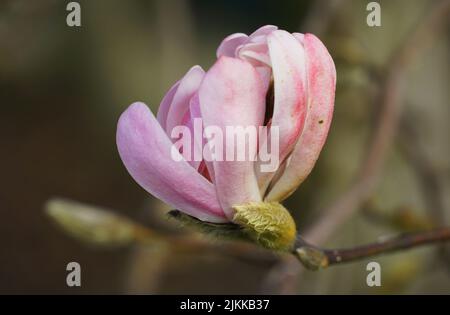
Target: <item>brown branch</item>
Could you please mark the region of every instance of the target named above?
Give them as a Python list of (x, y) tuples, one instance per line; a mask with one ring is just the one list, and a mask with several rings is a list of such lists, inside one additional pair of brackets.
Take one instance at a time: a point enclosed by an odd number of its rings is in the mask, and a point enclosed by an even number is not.
[(323, 249), (312, 246), (302, 240), (301, 239), (297, 247), (294, 251), (294, 253), (306, 268), (314, 270), (327, 267), (331, 265), (350, 262), (400, 250), (416, 248), (420, 246), (448, 241), (450, 240), (450, 227), (444, 227), (428, 231), (404, 234), (399, 236), (383, 240), (377, 242), (348, 249)]
[(397, 51), (386, 67), (387, 71), (381, 84), (380, 105), (381, 110), (377, 125), (375, 127), (370, 146), (365, 159), (353, 184), (346, 192), (327, 209), (322, 211), (323, 217), (305, 233), (305, 238), (316, 244), (323, 244), (340, 225), (349, 219), (360, 205), (370, 197), (377, 183), (387, 154), (397, 129), (402, 106), (402, 90), (404, 82), (404, 75), (408, 65), (432, 42), (431, 38), (440, 33), (438, 31), (447, 20), (450, 12), (450, 1), (444, 0), (433, 6), (431, 11), (421, 24), (413, 31), (412, 35)]

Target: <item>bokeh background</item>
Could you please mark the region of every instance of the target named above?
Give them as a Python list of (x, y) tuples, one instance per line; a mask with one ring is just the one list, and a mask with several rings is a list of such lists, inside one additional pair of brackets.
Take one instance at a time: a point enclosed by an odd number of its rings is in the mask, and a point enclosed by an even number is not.
[[(413, 0), (378, 1), (382, 9), (382, 26), (370, 28), (366, 23), (368, 1), (232, 0), (79, 1), (82, 11), (81, 28), (66, 26), (66, 0), (5, 0), (0, 3), (0, 142), (1, 146), (0, 183), (0, 293), (178, 293), (195, 294), (291, 293), (334, 294), (450, 293), (450, 261), (437, 246), (417, 249), (330, 268), (319, 272), (303, 271), (288, 292), (268, 285), (268, 275), (273, 274), (273, 264), (243, 261), (214, 250), (197, 253), (175, 250), (167, 246), (134, 245), (117, 248), (100, 248), (79, 242), (57, 227), (45, 214), (44, 205), (48, 199), (59, 196), (111, 209), (146, 226), (169, 233), (181, 232), (163, 215), (168, 208), (141, 189), (126, 172), (116, 151), (115, 130), (118, 116), (132, 101), (143, 101), (156, 110), (165, 91), (195, 63), (209, 69), (214, 61), (216, 47), (225, 36), (234, 32), (250, 33), (262, 25), (273, 24), (290, 31), (315, 33), (324, 41), (336, 63), (338, 76), (335, 114), (329, 138), (313, 173), (286, 203), (295, 216), (300, 231), (325, 214), (318, 211), (334, 201), (350, 185), (364, 156), (379, 104), (377, 100), (378, 77), (394, 52), (437, 1)], [(331, 247), (347, 247), (375, 240), (379, 237), (434, 224), (449, 224), (449, 72), (449, 29), (447, 24), (432, 43), (407, 69), (401, 127), (387, 156), (378, 185), (371, 199), (337, 230), (326, 246)], [(370, 289), (366, 284), (366, 266), (369, 261), (378, 261), (382, 268), (382, 287)], [(82, 269), (82, 285), (79, 289), (66, 287), (66, 264), (71, 261), (79, 262)], [(409, 152), (411, 147), (420, 151), (432, 180), (423, 175)]]

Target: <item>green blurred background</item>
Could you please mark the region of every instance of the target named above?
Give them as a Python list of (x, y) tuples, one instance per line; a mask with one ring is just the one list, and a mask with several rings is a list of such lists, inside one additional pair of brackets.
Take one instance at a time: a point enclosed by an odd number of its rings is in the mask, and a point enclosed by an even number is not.
[[(214, 251), (193, 255), (150, 246), (135, 246), (111, 250), (95, 248), (79, 243), (55, 227), (43, 211), (45, 202), (56, 195), (110, 208), (150, 227), (171, 232), (174, 228), (163, 218), (167, 207), (147, 194), (128, 175), (117, 154), (115, 143), (116, 122), (121, 112), (134, 101), (144, 101), (156, 111), (164, 92), (195, 63), (209, 69), (215, 58), (215, 50), (226, 35), (236, 32), (250, 33), (262, 25), (273, 24), (290, 31), (315, 33), (324, 41), (336, 63), (338, 76), (335, 115), (327, 144), (312, 175), (286, 203), (295, 215), (300, 231), (322, 215), (316, 211), (329, 204), (348, 187), (364, 155), (378, 104), (374, 98), (377, 72), (437, 1), (411, 0), (379, 1), (382, 9), (382, 26), (371, 28), (366, 23), (368, 1), (358, 0), (339, 1), (197, 0), (122, 1), (118, 0), (80, 1), (82, 27), (66, 26), (66, 0), (5, 0), (0, 3), (0, 142), (1, 146), (0, 219), (0, 293), (205, 293), (279, 293), (265, 287), (271, 266), (240, 261)], [(303, 272), (292, 293), (450, 293), (450, 260), (438, 257), (436, 248), (429, 247), (331, 268), (318, 272)], [(409, 67), (405, 92), (405, 114), (417, 132), (413, 142), (423, 148), (434, 170), (438, 173), (444, 211), (440, 214), (441, 222), (449, 224), (449, 37), (448, 26), (434, 44)], [(403, 152), (400, 140), (396, 138), (382, 173), (382, 179), (370, 203), (335, 233), (328, 247), (346, 247), (375, 240), (378, 236), (396, 234), (408, 228), (408, 222), (428, 222), (434, 215), (423, 189), (426, 185)], [(366, 266), (369, 261), (379, 261), (382, 267), (382, 287), (369, 289), (366, 284)], [(66, 287), (66, 264), (71, 261), (80, 262), (82, 270), (82, 288)]]

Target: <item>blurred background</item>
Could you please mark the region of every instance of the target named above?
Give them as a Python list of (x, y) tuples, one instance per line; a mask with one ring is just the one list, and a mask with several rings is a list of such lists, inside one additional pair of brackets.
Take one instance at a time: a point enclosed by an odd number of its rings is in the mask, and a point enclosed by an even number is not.
[[(134, 101), (145, 101), (155, 113), (163, 95), (193, 64), (200, 64), (205, 70), (214, 63), (216, 49), (226, 35), (236, 32), (251, 33), (262, 25), (273, 24), (292, 32), (313, 32), (322, 39), (335, 60), (338, 75), (335, 114), (327, 143), (313, 172), (286, 204), (295, 216), (300, 232), (325, 214), (320, 212), (342, 194), (352, 182), (364, 156), (379, 107), (378, 94), (380, 79), (396, 50), (438, 1), (412, 0), (380, 1), (382, 27), (369, 27), (366, 22), (368, 0), (324, 1), (214, 0), (180, 0), (130, 1), (110, 0), (80, 1), (82, 27), (67, 27), (66, 22), (68, 0), (3, 0), (0, 4), (0, 142), (1, 146), (0, 183), (0, 293), (131, 293), (226, 294), (287, 293), (270, 284), (275, 264), (241, 260), (217, 250), (196, 252), (178, 250), (166, 245), (151, 246), (143, 244), (106, 248), (84, 244), (66, 234), (49, 219), (44, 210), (47, 200), (59, 196), (110, 209), (141, 224), (166, 233), (184, 233), (163, 215), (169, 208), (150, 196), (131, 179), (120, 161), (115, 144), (116, 122), (121, 112)], [(425, 39), (435, 36), (432, 44), (407, 66), (402, 97), (403, 106), (398, 131), (387, 154), (377, 186), (369, 201), (335, 231), (327, 247), (349, 247), (376, 240), (379, 236), (390, 235), (440, 224), (450, 224), (449, 103), (449, 24), (437, 34), (422, 34)], [(432, 246), (332, 267), (319, 272), (305, 271), (294, 277), (288, 293), (337, 294), (450, 293), (450, 262), (440, 247)], [(378, 261), (382, 268), (382, 287), (370, 288), (366, 285), (366, 266), (369, 261)], [(66, 265), (71, 261), (79, 262), (82, 270), (82, 287), (72, 288), (66, 286)]]

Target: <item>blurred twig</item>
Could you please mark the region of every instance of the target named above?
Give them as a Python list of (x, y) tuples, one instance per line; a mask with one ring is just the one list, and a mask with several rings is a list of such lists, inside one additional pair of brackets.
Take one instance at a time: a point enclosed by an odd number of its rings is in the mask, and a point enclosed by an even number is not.
[[(323, 215), (320, 220), (309, 228), (304, 235), (305, 239), (315, 244), (323, 244), (335, 231), (339, 227), (351, 217), (361, 204), (369, 199), (378, 181), (386, 155), (396, 133), (402, 105), (402, 89), (404, 82), (404, 73), (408, 66), (432, 41), (439, 34), (443, 24), (448, 21), (450, 10), (450, 1), (442, 0), (433, 5), (428, 14), (394, 54), (385, 67), (385, 73), (381, 76), (379, 84), (380, 88), (379, 99), (380, 115), (376, 124), (367, 154), (358, 174), (350, 188), (327, 208), (321, 212)], [(288, 281), (296, 281), (302, 270), (288, 266), (283, 261), (274, 267), (274, 272), (280, 272), (280, 279), (291, 279)], [(291, 275), (285, 278), (282, 273)], [(290, 285), (293, 289), (296, 285)], [(274, 285), (275, 289), (280, 286)]]
[(360, 168), (359, 174), (351, 187), (328, 208), (324, 210), (322, 218), (303, 235), (311, 242), (317, 244), (323, 244), (339, 226), (350, 218), (358, 207), (370, 197), (378, 181), (386, 155), (389, 149), (398, 126), (399, 115), (402, 107), (401, 97), (405, 71), (408, 65), (430, 44), (432, 37), (436, 37), (443, 23), (447, 21), (450, 11), (450, 1), (446, 0), (435, 4), (429, 14), (406, 41), (402, 44), (386, 67), (386, 73), (381, 83), (380, 98), (379, 102), (381, 110), (378, 122), (375, 127), (366, 158)]
[(171, 250), (178, 252), (198, 253), (212, 251), (219, 252), (239, 260), (258, 265), (270, 265), (277, 262), (280, 255), (247, 242), (214, 242), (195, 234), (168, 235), (151, 229), (126, 218), (109, 210), (61, 198), (54, 198), (47, 202), (46, 211), (50, 218), (68, 235), (89, 245), (107, 249), (134, 245), (153, 246), (167, 246)]
[(444, 220), (445, 207), (444, 202), (444, 190), (439, 172), (435, 168), (426, 151), (418, 141), (419, 136), (419, 132), (414, 124), (414, 120), (410, 113), (406, 113), (402, 116), (401, 123), (401, 128), (399, 134), (399, 146), (405, 156), (410, 163), (418, 178), (418, 182), (423, 193), (431, 218), (436, 225), (442, 224)]
[[(413, 122), (413, 118), (410, 113), (406, 113), (402, 116), (401, 123), (401, 131), (399, 134), (399, 139), (400, 147), (405, 156), (411, 164), (412, 167), (415, 172), (419, 184), (424, 197), (425, 202), (429, 211), (429, 215), (434, 225), (439, 226), (445, 222), (445, 193), (442, 180), (442, 174), (436, 169), (423, 146), (417, 141), (419, 132)], [(441, 246), (438, 251), (439, 256), (447, 265), (450, 260), (450, 246)]]
[(72, 237), (88, 245), (104, 248), (114, 248), (128, 246), (142, 239), (160, 241), (160, 236), (147, 228), (128, 219), (116, 214), (108, 209), (97, 207), (66, 199), (58, 198), (53, 198), (46, 203), (45, 208), (46, 214), (66, 233)]
[[(300, 271), (299, 265), (294, 258), (286, 253), (280, 253), (267, 250), (246, 242), (224, 242), (216, 243), (191, 235), (163, 235), (119, 215), (103, 209), (64, 199), (52, 199), (47, 203), (46, 210), (48, 215), (68, 234), (86, 243), (108, 248), (120, 246), (142, 245), (149, 246), (163, 255), (159, 255), (161, 263), (156, 263), (154, 267), (160, 269), (168, 251), (195, 253), (196, 254), (209, 251), (220, 252), (237, 259), (260, 265), (272, 266), (276, 264), (277, 267), (272, 269), (264, 284), (269, 294), (275, 287), (277, 292), (290, 293), (294, 292), (296, 283), (295, 279)], [(327, 250), (316, 247), (308, 243), (299, 236), (291, 253), (308, 269), (316, 270), (334, 264), (347, 262), (401, 249), (410, 248), (430, 243), (450, 240), (450, 228), (441, 228), (435, 230), (419, 233), (405, 235), (371, 244), (350, 249)], [(140, 286), (138, 281), (133, 281), (130, 289)]]

